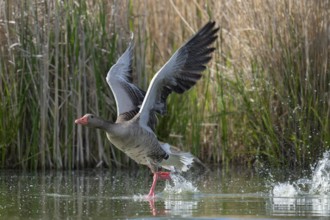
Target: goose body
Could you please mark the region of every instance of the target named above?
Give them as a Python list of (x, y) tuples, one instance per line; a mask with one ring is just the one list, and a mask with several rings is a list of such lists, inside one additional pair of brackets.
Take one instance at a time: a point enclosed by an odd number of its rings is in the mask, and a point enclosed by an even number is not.
[(131, 121), (120, 123), (114, 124), (114, 132), (107, 132), (107, 136), (110, 141), (114, 145), (128, 156), (139, 164), (148, 165), (155, 173), (157, 170), (157, 168), (163, 159), (168, 159), (169, 156), (161, 146), (156, 136), (151, 132), (138, 126), (137, 120), (129, 120)]
[(154, 132), (157, 121), (156, 113), (162, 114), (166, 113), (166, 99), (171, 92), (182, 93), (194, 86), (198, 80), (202, 77), (201, 72), (205, 70), (205, 66), (211, 59), (211, 55), (215, 48), (209, 46), (217, 39), (216, 34), (219, 28), (215, 28), (215, 22), (208, 22), (205, 26), (198, 31), (191, 39), (176, 51), (170, 59), (154, 76), (146, 92), (141, 89), (132, 83), (132, 70), (133, 42), (131, 41), (130, 45), (117, 62), (108, 72), (106, 79), (114, 95), (117, 106), (117, 119), (115, 123), (109, 122), (101, 118), (91, 114), (87, 114), (75, 121), (75, 123), (101, 129), (105, 131), (110, 142), (139, 164), (147, 165), (154, 174), (154, 180), (148, 196), (153, 197), (157, 179), (170, 179), (169, 172), (159, 172), (158, 168), (164, 168), (172, 171), (175, 170), (180, 172), (188, 170), (194, 160), (194, 156), (187, 152), (182, 152), (172, 148), (169, 144), (160, 142)]

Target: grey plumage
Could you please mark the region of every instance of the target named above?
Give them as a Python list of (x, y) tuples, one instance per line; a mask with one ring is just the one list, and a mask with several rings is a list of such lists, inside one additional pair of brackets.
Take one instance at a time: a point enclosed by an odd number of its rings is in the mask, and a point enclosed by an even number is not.
[(201, 29), (177, 51), (173, 55), (165, 65), (156, 73), (151, 82), (146, 93), (132, 82), (132, 71), (133, 39), (130, 43), (129, 47), (111, 68), (107, 75), (106, 79), (114, 95), (117, 105), (117, 122), (113, 124), (93, 115), (88, 114), (81, 118), (76, 120), (76, 123), (106, 130), (108, 139), (117, 147), (138, 163), (146, 165), (155, 173), (160, 166), (167, 169), (182, 171), (187, 171), (195, 158), (190, 153), (177, 151), (173, 150), (169, 144), (159, 142), (154, 132), (157, 120), (155, 112), (163, 114), (166, 112), (166, 98), (173, 92), (182, 93), (193, 87), (202, 76), (201, 72), (205, 70), (207, 64), (211, 59), (211, 54), (215, 49), (211, 46), (217, 38), (216, 34), (219, 29), (215, 27), (215, 22), (209, 22)]
[(143, 101), (142, 106), (139, 112), (140, 116), (140, 125), (143, 126), (147, 123), (150, 117), (150, 112), (156, 111), (159, 112), (166, 112), (166, 99), (171, 92), (182, 93), (194, 86), (198, 80), (202, 77), (201, 72), (205, 70), (205, 64), (211, 60), (211, 53), (216, 49), (210, 46), (217, 38), (216, 34), (220, 28), (215, 28), (215, 22), (209, 22), (186, 43), (176, 51), (166, 64), (159, 70), (153, 78), (148, 88), (146, 96)]

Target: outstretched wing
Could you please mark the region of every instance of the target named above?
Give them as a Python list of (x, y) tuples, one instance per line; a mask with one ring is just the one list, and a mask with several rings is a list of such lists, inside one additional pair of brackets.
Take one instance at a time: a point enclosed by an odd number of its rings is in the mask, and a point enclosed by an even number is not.
[(194, 86), (201, 77), (201, 72), (206, 69), (205, 65), (211, 60), (211, 53), (216, 49), (210, 46), (216, 39), (219, 28), (215, 28), (215, 22), (208, 22), (205, 26), (198, 31), (190, 40), (178, 49), (170, 59), (157, 73), (153, 78), (150, 84), (145, 98), (139, 111), (140, 117), (140, 125), (142, 126), (147, 125), (150, 118), (153, 112), (157, 112), (162, 113), (166, 112), (166, 99), (171, 92), (182, 93)]
[[(139, 111), (141, 105), (145, 96), (145, 92), (134, 84), (133, 83), (132, 72), (133, 50), (134, 45), (133, 40), (133, 35), (132, 35), (130, 43), (128, 47), (118, 60), (115, 65), (112, 66), (109, 71), (106, 78), (107, 82), (111, 89), (115, 99), (117, 107), (117, 121), (127, 121), (133, 118)], [(155, 125), (157, 121), (156, 115), (153, 113), (151, 117), (147, 124), (154, 130)]]

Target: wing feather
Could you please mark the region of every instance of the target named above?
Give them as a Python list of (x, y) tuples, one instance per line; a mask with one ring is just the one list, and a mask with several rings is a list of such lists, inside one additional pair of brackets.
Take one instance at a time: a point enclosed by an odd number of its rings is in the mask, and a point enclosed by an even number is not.
[[(129, 45), (125, 52), (121, 55), (116, 64), (111, 67), (107, 75), (106, 79), (109, 86), (114, 96), (116, 102), (117, 108), (117, 122), (127, 121), (131, 119), (138, 113), (146, 93), (145, 91), (141, 89), (133, 83), (132, 71), (133, 51), (133, 34)], [(154, 130), (157, 122), (157, 118), (155, 113), (153, 113), (150, 118), (148, 122), (148, 126)]]
[(205, 26), (198, 31), (190, 40), (177, 50), (169, 60), (156, 74), (151, 81), (145, 98), (139, 111), (140, 123), (141, 127), (147, 125), (150, 116), (153, 112), (166, 113), (166, 99), (171, 92), (182, 93), (194, 86), (196, 83), (202, 76), (201, 72), (207, 69), (205, 65), (212, 59), (211, 55), (215, 48), (209, 46), (217, 39), (217, 33), (219, 29), (215, 27), (215, 22), (208, 22)]
[(106, 78), (107, 82), (110, 87), (115, 98), (116, 103), (117, 107), (117, 116), (118, 116), (126, 112), (129, 112), (137, 108), (142, 102), (144, 98), (145, 92), (132, 83), (132, 71), (133, 49), (133, 41), (132, 39), (128, 47), (118, 60), (115, 65), (112, 66), (109, 71)]

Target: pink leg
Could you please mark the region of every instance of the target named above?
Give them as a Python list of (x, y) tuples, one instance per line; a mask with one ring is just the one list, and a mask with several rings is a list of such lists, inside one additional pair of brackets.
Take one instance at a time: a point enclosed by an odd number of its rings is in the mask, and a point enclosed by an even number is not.
[(156, 185), (158, 179), (165, 180), (171, 179), (170, 178), (170, 172), (155, 172), (153, 178), (153, 182), (148, 195), (149, 198), (155, 197), (155, 191), (154, 193)]
[(155, 196), (154, 189), (155, 189), (158, 177), (157, 171), (156, 173), (154, 173), (152, 186), (151, 186), (148, 196), (150, 198)]

